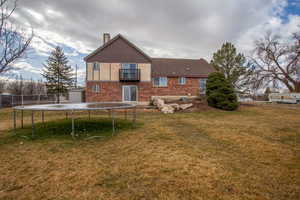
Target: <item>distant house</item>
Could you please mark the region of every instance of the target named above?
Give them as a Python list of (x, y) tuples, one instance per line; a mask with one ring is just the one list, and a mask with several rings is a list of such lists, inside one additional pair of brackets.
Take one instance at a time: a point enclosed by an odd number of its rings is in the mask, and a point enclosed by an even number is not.
[(125, 38), (120, 34), (111, 39), (109, 34), (105, 33), (103, 36), (103, 45), (84, 58), (86, 65), (86, 102), (110, 101), (137, 102), (149, 102), (152, 96), (195, 96), (205, 92), (207, 78), (209, 73), (214, 71), (213, 67), (203, 59), (188, 59), (166, 58), (151, 58), (139, 48)]

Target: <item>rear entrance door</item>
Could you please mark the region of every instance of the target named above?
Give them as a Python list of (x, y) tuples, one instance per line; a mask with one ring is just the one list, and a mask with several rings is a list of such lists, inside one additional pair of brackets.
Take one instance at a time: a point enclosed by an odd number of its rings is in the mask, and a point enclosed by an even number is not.
[(127, 86), (122, 86), (122, 91), (123, 101), (128, 102), (136, 102), (137, 100), (137, 86), (133, 85), (125, 85)]

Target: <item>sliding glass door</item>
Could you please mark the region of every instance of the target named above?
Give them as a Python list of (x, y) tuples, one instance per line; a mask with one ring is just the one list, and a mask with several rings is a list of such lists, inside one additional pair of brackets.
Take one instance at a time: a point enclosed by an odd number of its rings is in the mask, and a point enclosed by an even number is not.
[(122, 91), (123, 101), (128, 102), (136, 102), (137, 100), (137, 86), (133, 85), (125, 85), (127, 86), (122, 86)]

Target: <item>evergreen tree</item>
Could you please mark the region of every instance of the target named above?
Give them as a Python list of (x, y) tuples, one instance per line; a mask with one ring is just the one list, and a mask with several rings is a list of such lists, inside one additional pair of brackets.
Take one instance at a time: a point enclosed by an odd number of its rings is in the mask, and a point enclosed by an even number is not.
[(217, 108), (225, 110), (236, 110), (238, 107), (237, 97), (231, 84), (225, 77), (223, 73), (219, 72), (214, 72), (209, 74), (206, 86), (206, 93), (208, 105)]
[(222, 47), (217, 52), (213, 54), (213, 58), (211, 61), (211, 65), (218, 71), (223, 73), (225, 77), (233, 86), (236, 90), (240, 91), (248, 89), (246, 87), (248, 83), (248, 77), (250, 77), (251, 71), (246, 65), (246, 59), (243, 54), (239, 53), (237, 53), (236, 49), (233, 44), (227, 42), (222, 45)]
[(46, 85), (48, 93), (56, 94), (57, 98), (57, 103), (61, 102), (60, 101), (59, 98), (60, 94), (66, 94), (67, 92), (68, 87), (72, 86), (73, 82), (73, 72), (72, 68), (68, 64), (68, 60), (63, 51), (61, 47), (56, 47), (54, 51), (52, 51), (46, 62), (44, 65), (43, 73), (42, 74), (43, 76), (46, 80)]

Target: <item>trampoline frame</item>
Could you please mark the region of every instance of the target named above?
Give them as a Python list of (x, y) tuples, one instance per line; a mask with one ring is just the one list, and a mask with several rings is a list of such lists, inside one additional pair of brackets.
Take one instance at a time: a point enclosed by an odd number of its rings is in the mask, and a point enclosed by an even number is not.
[[(61, 111), (66, 112), (66, 119), (69, 119), (69, 113), (71, 113), (70, 117), (71, 117), (72, 127), (71, 136), (75, 139), (75, 117), (74, 113), (77, 111), (88, 111), (88, 119), (91, 120), (91, 111), (99, 111), (101, 110), (108, 111), (109, 116), (112, 120), (112, 135), (114, 135), (116, 127), (116, 123), (115, 110), (124, 110), (124, 116), (126, 120), (128, 113), (127, 114), (128, 109), (132, 109), (132, 122), (135, 123), (137, 118), (136, 109), (136, 105), (127, 103), (117, 102), (94, 102), (90, 103), (62, 104), (44, 104), (24, 106), (19, 106), (13, 107), (12, 117), (13, 119), (13, 134), (16, 135), (17, 123), (17, 111), (21, 111), (21, 128), (24, 128), (24, 111), (31, 111), (31, 119), (32, 137), (35, 137), (35, 131), (36, 133), (35, 127), (34, 112), (41, 112), (41, 120), (44, 127), (45, 127), (45, 119), (44, 112), (49, 111)], [(113, 105), (114, 104), (120, 106), (94, 107), (87, 107), (90, 106), (99, 106), (109, 104)], [(86, 107), (75, 108), (71, 106), (81, 106), (85, 105)]]

